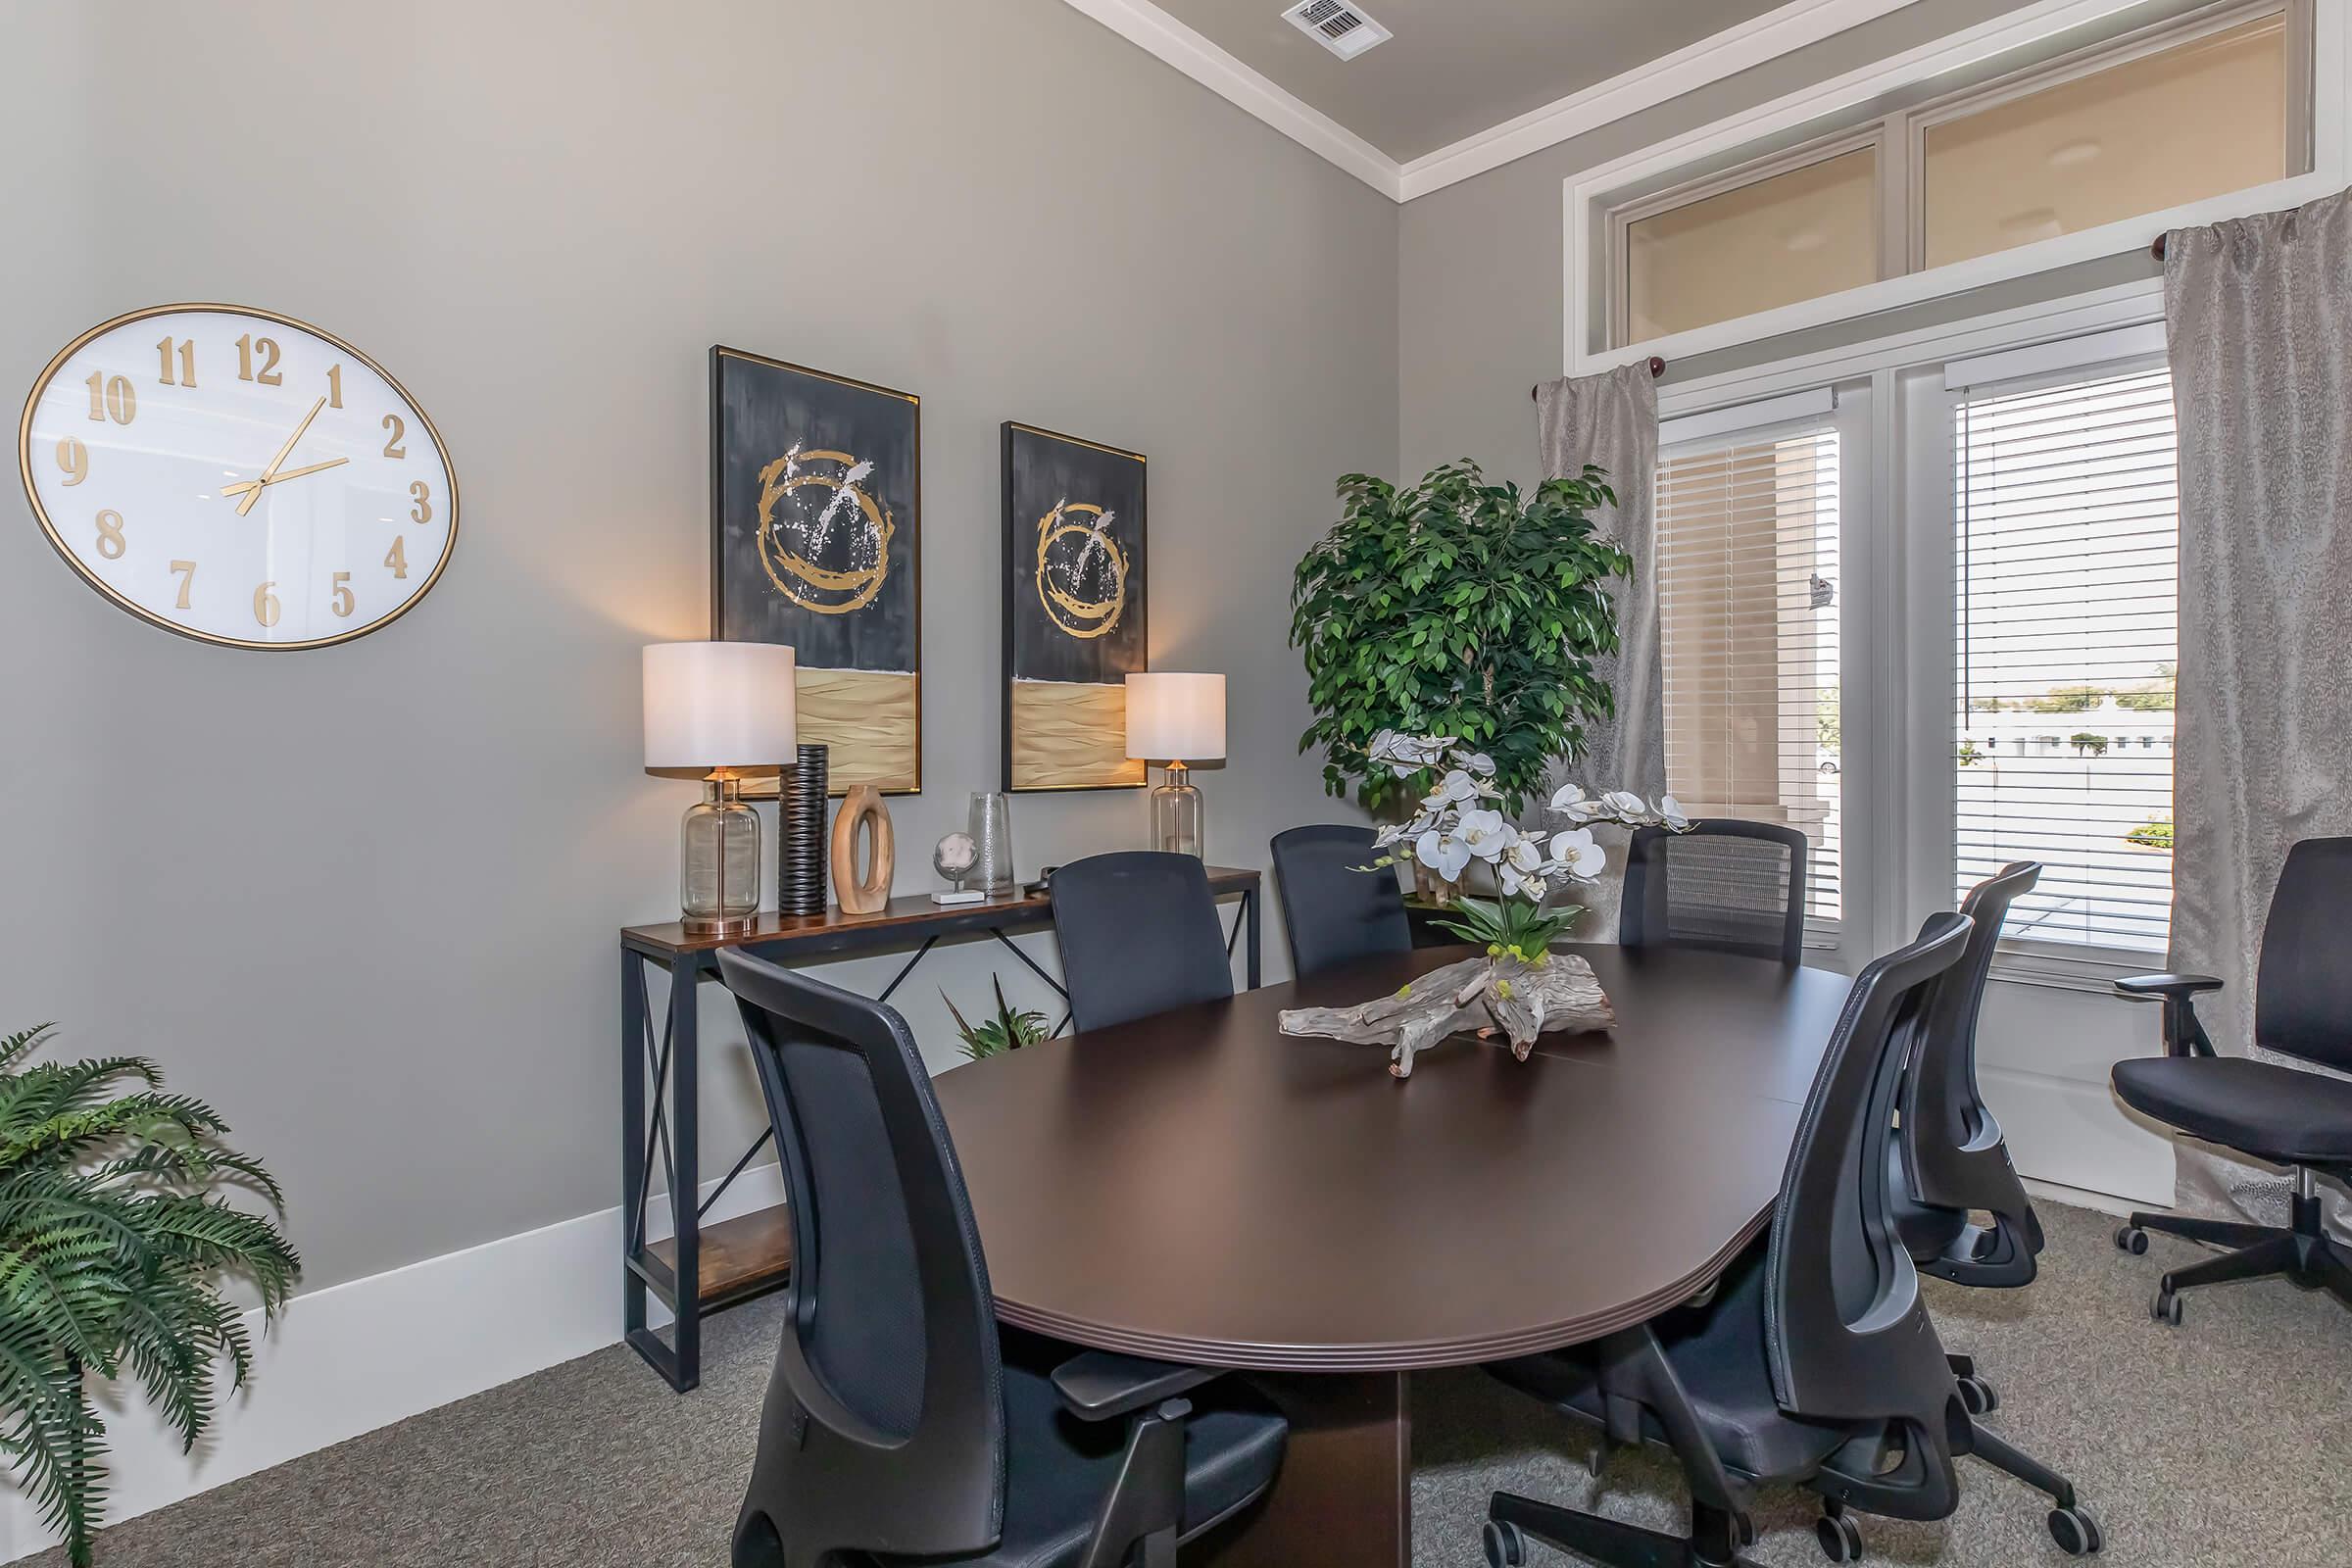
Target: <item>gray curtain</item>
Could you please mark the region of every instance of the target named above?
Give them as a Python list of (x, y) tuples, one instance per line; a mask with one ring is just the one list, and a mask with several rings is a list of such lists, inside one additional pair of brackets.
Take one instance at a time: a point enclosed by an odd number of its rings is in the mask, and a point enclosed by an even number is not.
[[(1540, 451), (1545, 477), (1576, 476), (1588, 463), (1602, 468), (1619, 504), (1595, 515), (1596, 530), (1632, 556), (1636, 575), (1616, 591), (1621, 647), (1617, 657), (1599, 662), (1598, 672), (1615, 693), (1616, 719), (1590, 727), (1587, 756), (1556, 770), (1552, 783), (1573, 779), (1591, 793), (1624, 788), (1650, 798), (1664, 792), (1663, 695), (1656, 591), (1651, 570), (1655, 545), (1654, 494), (1658, 437), (1655, 382), (1644, 362), (1593, 376), (1542, 384), (1537, 397)], [(1576, 895), (1593, 910), (1576, 933), (1587, 940), (1614, 941), (1626, 833), (1602, 828), (1595, 833), (1609, 852), (1609, 868), (1600, 885)]]
[[(2180, 449), (2180, 653), (2175, 773), (2176, 846), (2171, 965), (2221, 976), (2228, 988), (2199, 1009), (2220, 1051), (2280, 1060), (2253, 1045), (2254, 981), (2265, 913), (2288, 847), (2303, 838), (2352, 832), (2352, 191), (2296, 210), (2170, 233), (2166, 247), (2166, 307)], [(2287, 1180), (2203, 1146), (2181, 1143), (2177, 1199), (2181, 1207), (2284, 1222)], [(2343, 1230), (2342, 1208), (2331, 1200), (2331, 1223)]]

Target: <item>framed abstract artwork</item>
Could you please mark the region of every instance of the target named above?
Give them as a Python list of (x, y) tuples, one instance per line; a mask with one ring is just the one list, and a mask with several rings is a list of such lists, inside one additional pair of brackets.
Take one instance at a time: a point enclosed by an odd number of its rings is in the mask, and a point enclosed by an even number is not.
[(1004, 783), (1008, 791), (1143, 787), (1146, 765), (1125, 756), (1125, 675), (1147, 668), (1146, 459), (1142, 455), (1010, 421), (1004, 424)]
[[(886, 794), (918, 793), (921, 783), (920, 431), (916, 396), (724, 347), (711, 349), (712, 637), (790, 644), (796, 649), (799, 738), (828, 746), (831, 793), (869, 783)], [(747, 780), (746, 795), (774, 796), (774, 778)]]

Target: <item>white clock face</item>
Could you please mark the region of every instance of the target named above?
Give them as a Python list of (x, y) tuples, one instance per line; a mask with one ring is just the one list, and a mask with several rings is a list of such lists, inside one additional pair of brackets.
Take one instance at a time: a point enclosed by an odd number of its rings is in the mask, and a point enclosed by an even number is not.
[(57, 549), (108, 598), (155, 623), (207, 641), (276, 650), (315, 647), (362, 635), (395, 618), (430, 589), (450, 556), (458, 520), (457, 485), (436, 432), (396, 382), (358, 350), (289, 318), (231, 307), (178, 306), (140, 312), (95, 329), (65, 350), (36, 383), (21, 427), (20, 462), (35, 509)]

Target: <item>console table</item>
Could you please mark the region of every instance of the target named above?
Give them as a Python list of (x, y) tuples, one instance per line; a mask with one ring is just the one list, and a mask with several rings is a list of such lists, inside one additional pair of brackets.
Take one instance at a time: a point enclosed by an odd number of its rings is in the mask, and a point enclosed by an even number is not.
[[(699, 1385), (702, 1315), (780, 1286), (790, 1269), (790, 1225), (781, 1204), (705, 1227), (701, 1218), (774, 1136), (769, 1128), (743, 1153), (710, 1197), (699, 1200), (699, 1034), (695, 1003), (702, 980), (718, 980), (716, 953), (733, 947), (788, 966), (913, 948), (913, 954), (879, 995), (885, 1002), (942, 939), (985, 933), (1001, 943), (1066, 1001), (1062, 985), (1009, 940), (1009, 933), (1051, 926), (1051, 893), (1018, 893), (977, 904), (941, 906), (925, 896), (896, 898), (875, 913), (796, 915), (762, 912), (750, 932), (724, 937), (688, 935), (679, 922), (622, 928), (620, 935), (624, 1326), (627, 1341), (679, 1393)], [(1208, 867), (1211, 894), (1240, 906), (1226, 944), (1229, 956), (1246, 936), (1247, 986), (1261, 985), (1260, 876), (1252, 869)], [(668, 1239), (649, 1242), (647, 1219), (656, 1168), (664, 1178), (673, 1229)], [(670, 984), (658, 1037), (648, 982), (653, 966), (668, 971)], [(648, 1292), (671, 1309), (675, 1322), (669, 1344), (648, 1326)]]

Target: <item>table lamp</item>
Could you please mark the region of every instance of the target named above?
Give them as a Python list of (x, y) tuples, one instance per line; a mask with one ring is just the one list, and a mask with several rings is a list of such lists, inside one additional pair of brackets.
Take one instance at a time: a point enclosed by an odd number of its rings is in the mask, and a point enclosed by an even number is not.
[(1126, 675), (1126, 755), (1131, 759), (1165, 761), (1166, 781), (1152, 793), (1152, 842), (1154, 849), (1204, 858), (1204, 813), (1201, 793), (1190, 783), (1187, 760), (1222, 760), (1225, 755), (1225, 678), (1224, 674), (1151, 672)]
[(703, 799), (686, 812), (682, 826), (681, 905), (683, 929), (691, 935), (734, 935), (751, 928), (760, 898), (760, 829), (758, 815), (740, 797), (739, 771), (782, 766), (797, 753), (795, 652), (791, 646), (753, 642), (685, 642), (646, 646), (642, 651), (645, 767), (705, 770)]

